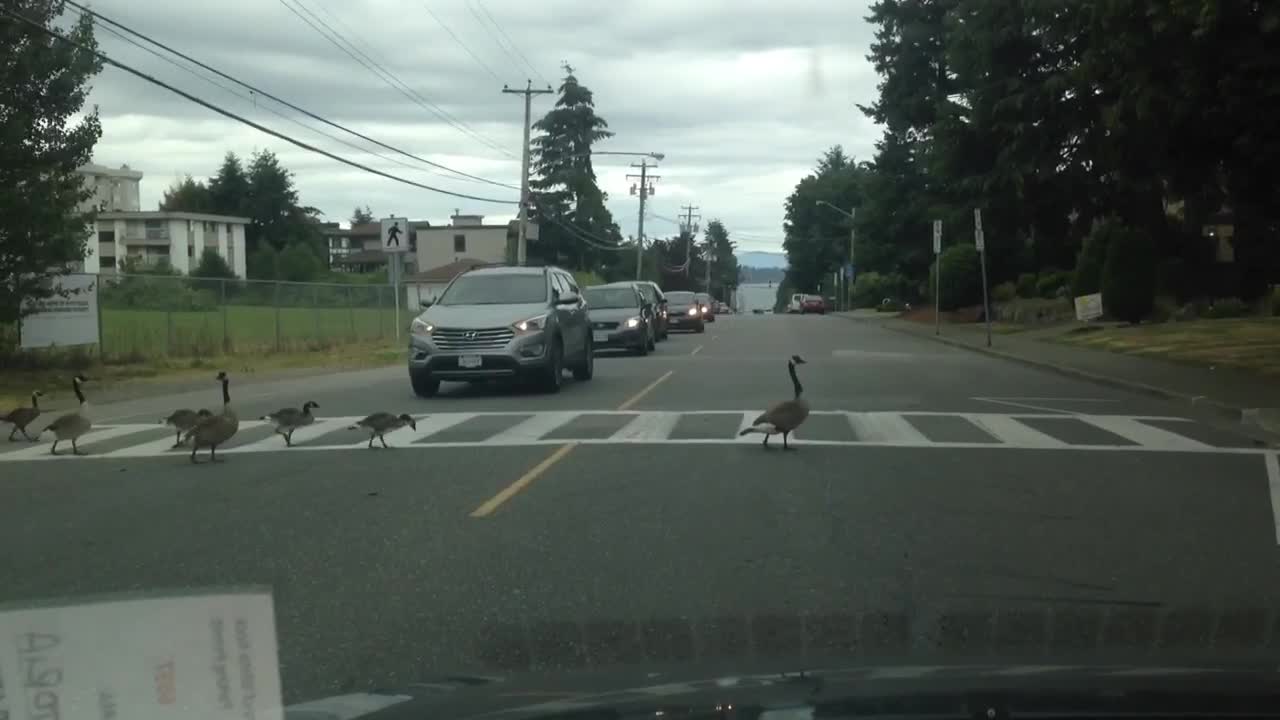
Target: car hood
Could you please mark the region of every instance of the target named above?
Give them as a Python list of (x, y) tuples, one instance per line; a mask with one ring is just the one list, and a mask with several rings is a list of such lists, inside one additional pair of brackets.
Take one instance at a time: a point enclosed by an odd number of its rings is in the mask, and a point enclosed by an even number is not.
[(729, 666), (714, 674), (656, 668), (647, 672), (602, 671), (547, 675), (475, 676), (455, 675), (427, 678), (402, 689), (342, 695), (286, 706), (284, 720), (353, 720), (374, 716), (382, 720), (406, 720), (427, 717), (454, 718), (549, 718), (602, 712), (611, 717), (647, 720), (675, 709), (696, 716), (720, 717), (713, 711), (738, 709), (738, 717), (755, 717), (761, 711), (793, 710), (800, 717), (856, 718), (859, 708), (887, 705), (914, 709), (919, 715), (971, 717), (974, 702), (986, 703), (1002, 717), (1015, 717), (1032, 710), (1062, 714), (1106, 714), (1103, 709), (1151, 714), (1193, 706), (1208, 711), (1233, 707), (1273, 708), (1280, 697), (1279, 677), (1273, 664), (1223, 665), (1063, 665), (868, 665), (825, 667), (787, 666), (774, 670)]
[(620, 322), (629, 318), (639, 316), (641, 311), (640, 308), (632, 307), (628, 308), (593, 308), (588, 311), (590, 320), (595, 321)]
[(695, 305), (691, 303), (670, 303), (668, 306), (669, 313), (684, 311), (687, 312), (688, 309)]
[(440, 328), (486, 328), (505, 327), (529, 318), (547, 313), (549, 309), (542, 302), (532, 304), (502, 305), (453, 305), (447, 306), (437, 305), (427, 309), (418, 317)]

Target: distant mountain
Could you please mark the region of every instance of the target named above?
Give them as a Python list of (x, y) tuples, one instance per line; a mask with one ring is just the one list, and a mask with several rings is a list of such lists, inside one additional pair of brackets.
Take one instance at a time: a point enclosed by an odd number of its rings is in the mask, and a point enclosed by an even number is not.
[(740, 266), (760, 268), (783, 268), (787, 267), (787, 260), (785, 254), (772, 252), (751, 251), (735, 253)]
[(740, 282), (744, 284), (751, 283), (777, 283), (783, 280), (785, 273), (785, 268), (780, 268), (740, 267)]

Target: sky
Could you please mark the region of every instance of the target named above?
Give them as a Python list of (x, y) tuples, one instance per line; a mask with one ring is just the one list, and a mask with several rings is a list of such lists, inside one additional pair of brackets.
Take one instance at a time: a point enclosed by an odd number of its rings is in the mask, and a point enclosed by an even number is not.
[[(523, 97), (501, 93), (503, 85), (559, 88), (565, 62), (594, 94), (595, 109), (616, 135), (596, 145), (595, 151), (664, 153), (646, 212), (646, 238), (675, 235), (674, 220), (686, 204), (698, 206), (703, 223), (718, 217), (744, 251), (781, 251), (784, 199), (826, 148), (839, 143), (854, 157), (870, 159), (879, 129), (855, 107), (874, 100), (877, 79), (866, 57), (872, 36), (865, 3), (846, 0), (707, 0), (599, 2), (584, 0), (229, 0), (199, 3), (158, 0), (95, 0), (95, 11), (311, 112), (417, 156), (500, 184), (519, 186)], [(89, 103), (98, 107), (104, 131), (94, 161), (143, 171), (142, 209), (155, 208), (165, 188), (184, 175), (207, 178), (230, 150), (246, 158), (257, 149), (271, 149), (294, 174), (302, 203), (320, 208), (326, 220), (346, 223), (354, 207), (368, 205), (376, 217), (398, 215), (444, 224), (456, 210), (498, 222), (514, 217), (519, 191), (438, 171), (317, 122), (220, 79), (217, 85), (125, 42), (99, 26), (97, 40), (107, 55), (274, 130), (400, 178), (501, 203), (451, 197), (364, 172), (274, 138), (108, 65), (94, 81)], [(638, 198), (630, 194), (630, 157), (594, 157), (597, 178), (624, 236), (637, 233)], [(359, 64), (298, 16), (335, 33), (390, 73), (390, 79)], [(555, 94), (533, 98), (534, 121), (553, 107)]]

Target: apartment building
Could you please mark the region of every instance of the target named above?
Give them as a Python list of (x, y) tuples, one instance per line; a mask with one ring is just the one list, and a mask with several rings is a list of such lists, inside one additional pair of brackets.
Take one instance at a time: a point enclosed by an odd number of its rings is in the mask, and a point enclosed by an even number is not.
[[(518, 233), (517, 221), (495, 224), (485, 224), (483, 215), (456, 214), (451, 217), (451, 225), (418, 230), (416, 237), (416, 263), (424, 272), (466, 259), (489, 263), (505, 263), (514, 261), (514, 251)], [(537, 223), (529, 223), (528, 240), (536, 240), (538, 236)]]

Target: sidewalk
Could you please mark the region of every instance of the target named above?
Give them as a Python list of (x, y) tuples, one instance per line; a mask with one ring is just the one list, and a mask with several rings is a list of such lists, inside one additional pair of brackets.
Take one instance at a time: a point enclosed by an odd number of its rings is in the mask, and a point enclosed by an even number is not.
[(1062, 334), (1060, 326), (1009, 334), (992, 333), (992, 347), (986, 347), (985, 327), (981, 323), (942, 325), (940, 336), (934, 336), (934, 325), (884, 317), (880, 314), (855, 311), (839, 314), (847, 318), (865, 322), (875, 322), (888, 329), (918, 335), (956, 346), (1112, 386), (1187, 403), (1230, 420), (1257, 422), (1261, 410), (1263, 426), (1274, 424), (1280, 416), (1280, 383), (1241, 370), (1201, 368), (1058, 343), (1045, 339)]

